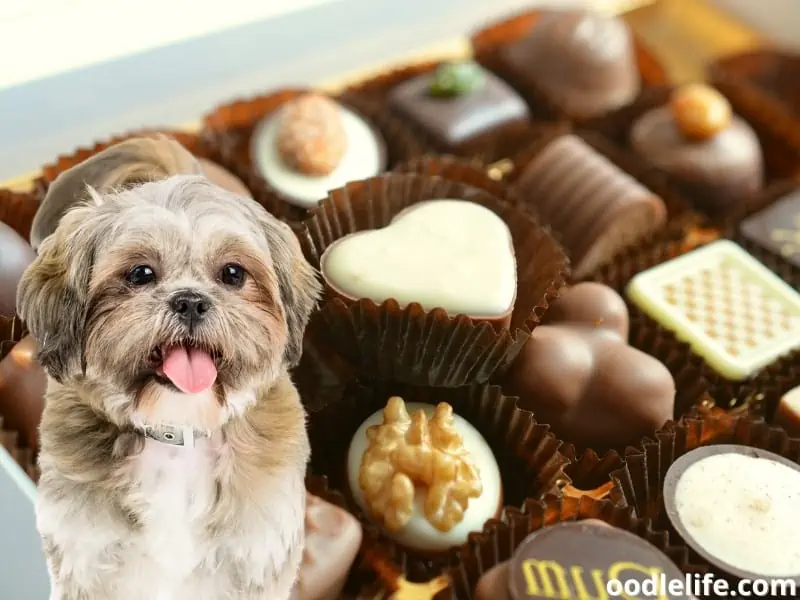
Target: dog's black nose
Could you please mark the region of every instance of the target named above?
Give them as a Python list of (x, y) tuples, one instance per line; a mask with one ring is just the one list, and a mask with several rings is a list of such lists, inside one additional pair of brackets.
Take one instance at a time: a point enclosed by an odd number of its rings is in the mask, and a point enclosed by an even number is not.
[(171, 308), (185, 324), (192, 326), (196, 325), (204, 319), (211, 307), (210, 299), (204, 295), (193, 291), (181, 291), (172, 296), (169, 302)]

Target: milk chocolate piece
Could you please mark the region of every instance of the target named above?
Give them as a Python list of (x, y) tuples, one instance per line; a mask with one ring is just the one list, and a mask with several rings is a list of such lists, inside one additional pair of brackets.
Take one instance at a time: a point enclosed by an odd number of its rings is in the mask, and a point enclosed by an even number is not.
[(555, 434), (568, 442), (597, 449), (614, 448), (637, 443), (674, 416), (675, 383), (667, 368), (656, 359), (628, 345), (628, 314), (623, 299), (609, 287), (595, 283), (581, 283), (567, 290), (545, 315), (543, 324), (534, 330), (531, 338), (505, 378), (503, 388), (520, 397), (520, 406), (534, 412), (538, 421), (550, 424)]
[(800, 525), (796, 515), (800, 494), (800, 466), (792, 460), (761, 449), (740, 445), (723, 444), (700, 447), (679, 457), (667, 471), (663, 487), (663, 495), (666, 514), (682, 540), (712, 566), (717, 575), (730, 579), (769, 580), (773, 578), (794, 580), (794, 585), (800, 585)]
[[(649, 585), (660, 585), (662, 573), (667, 582), (673, 579), (684, 581), (684, 576), (675, 564), (657, 548), (632, 533), (612, 527), (601, 521), (586, 520), (575, 522), (564, 522), (537, 530), (528, 536), (515, 551), (510, 561), (501, 563), (484, 574), (479, 581), (474, 596), (475, 600), (525, 600), (533, 598), (607, 598), (606, 587), (611, 580), (617, 580), (624, 584), (633, 580), (641, 584), (649, 580)], [(691, 597), (671, 593), (667, 590), (649, 591), (645, 588), (642, 594), (627, 598), (658, 598), (674, 599)]]
[(209, 181), (226, 190), (242, 196), (250, 197), (252, 194), (242, 181), (227, 169), (214, 162), (204, 158), (198, 158), (204, 174)]
[(769, 251), (779, 255), (796, 267), (800, 267), (800, 191), (795, 191), (760, 212), (744, 220), (740, 226), (740, 233), (746, 239)]
[(34, 449), (38, 447), (38, 427), (44, 406), (44, 396), (47, 381), (45, 371), (34, 358), (37, 349), (32, 337), (26, 336), (12, 348), (8, 355), (0, 362), (0, 413), (4, 418), (4, 427), (20, 433), (23, 444)]
[(308, 494), (306, 501), (306, 517), (305, 544), (303, 558), (297, 580), (291, 596), (291, 600), (337, 600), (346, 582), (349, 570), (356, 556), (361, 543), (362, 531), (358, 521), (348, 512), (312, 494)]
[(763, 162), (760, 144), (755, 132), (743, 119), (731, 114), (727, 100), (710, 87), (694, 85), (678, 89), (669, 104), (649, 110), (635, 122), (630, 133), (630, 145), (642, 158), (670, 175), (702, 209), (714, 212), (727, 212), (737, 208), (750, 196), (761, 189), (763, 181)]
[(573, 275), (580, 279), (612, 258), (623, 249), (662, 227), (666, 219), (666, 209), (662, 200), (575, 135), (565, 135), (555, 139), (539, 152), (523, 170), (516, 185), (523, 200), (536, 210), (544, 223), (551, 227), (567, 250), (573, 264)]
[[(528, 109), (521, 97), (507, 84), (496, 76), (474, 63), (455, 65), (444, 63), (437, 72), (424, 74), (399, 84), (390, 92), (389, 101), (392, 108), (432, 138), (435, 143), (441, 150), (454, 152), (483, 135), (513, 124), (526, 122), (529, 116)], [(461, 80), (469, 77), (482, 79), (480, 84), (472, 84)], [(446, 83), (450, 83), (451, 93), (445, 94)], [(455, 73), (442, 73), (442, 69), (449, 69)], [(469, 73), (462, 76), (458, 69)]]
[(800, 386), (796, 386), (782, 395), (773, 418), (773, 423), (784, 428), (790, 436), (800, 438)]
[(517, 71), (526, 75), (550, 102), (574, 118), (585, 119), (601, 115), (632, 102), (638, 94), (641, 86), (631, 31), (623, 20), (585, 10), (546, 11), (534, 25), (529, 35), (506, 49), (506, 58)]
[(35, 259), (35, 253), (31, 246), (13, 229), (4, 223), (0, 222), (0, 316), (11, 316), (15, 314), (16, 296), (16, 291), (18, 283), (28, 265)]

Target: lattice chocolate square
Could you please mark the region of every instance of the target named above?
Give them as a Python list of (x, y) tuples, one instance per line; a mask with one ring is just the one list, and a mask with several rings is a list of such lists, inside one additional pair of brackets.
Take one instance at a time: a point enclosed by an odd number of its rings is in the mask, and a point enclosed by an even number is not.
[(721, 240), (650, 269), (633, 278), (626, 289), (628, 297), (654, 319), (686, 341), (714, 370), (727, 379), (739, 381), (747, 378), (793, 348), (800, 345), (800, 294), (734, 242)]

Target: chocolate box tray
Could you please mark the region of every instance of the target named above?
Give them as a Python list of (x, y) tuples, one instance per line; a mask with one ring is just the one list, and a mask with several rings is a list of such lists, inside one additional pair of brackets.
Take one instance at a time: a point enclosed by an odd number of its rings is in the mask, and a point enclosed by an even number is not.
[[(618, 4), (621, 10), (633, 8), (626, 18), (638, 35), (663, 63), (674, 82), (696, 79), (702, 72), (703, 64), (716, 57), (753, 48), (760, 40), (756, 34), (700, 0), (646, 0), (622, 2), (600, 2), (606, 6)], [(47, 575), (35, 525), (33, 510), (36, 486), (22, 467), (0, 446), (0, 503), (4, 508), (0, 513), (0, 560), (9, 567), (0, 581), (0, 598), (47, 598)], [(453, 36), (467, 33), (496, 18), (530, 6), (531, 2), (505, 0), (490, 4), (474, 1), (447, 1), (447, 8), (437, 6), (435, 14), (427, 16), (427, 27), (423, 35), (409, 36), (416, 42), (430, 39), (433, 43), (421, 49), (409, 47), (407, 42), (397, 42), (398, 54), (410, 54), (409, 59), (378, 66), (325, 81), (317, 87), (333, 93), (378, 74), (404, 65), (469, 56), (469, 45), (466, 38)], [(0, 187), (23, 191), (29, 191), (39, 173), (33, 172), (0, 183)], [(224, 85), (213, 92), (213, 102), (198, 107), (201, 113), (232, 97)], [(93, 127), (88, 128), (86, 142), (96, 139), (105, 139), (125, 128), (99, 130)], [(340, 61), (340, 65), (363, 64), (363, 51), (355, 58), (349, 55)], [(426, 2), (412, 3), (421, 21), (425, 13)], [(181, 128), (189, 132), (198, 132), (199, 124), (190, 122)], [(405, 20), (391, 30), (399, 36), (402, 28), (411, 25)], [(692, 52), (671, 50), (685, 45), (689, 39)], [(299, 37), (303, 20), (292, 20)], [(347, 0), (355, 6), (363, 8), (364, 2)], [(258, 91), (269, 91), (270, 85), (260, 85)], [(59, 146), (60, 151), (70, 151), (71, 145)], [(232, 88), (234, 95), (248, 90)], [(338, 10), (344, 13), (350, 8), (341, 5)], [(386, 598), (389, 592), (370, 597)], [(128, 118), (126, 125), (138, 126)], [(52, 159), (57, 153), (49, 153), (46, 158)], [(353, 48), (343, 48), (343, 56)], [(4, 100), (0, 91), (0, 107)], [(453, 19), (456, 11), (462, 16)]]

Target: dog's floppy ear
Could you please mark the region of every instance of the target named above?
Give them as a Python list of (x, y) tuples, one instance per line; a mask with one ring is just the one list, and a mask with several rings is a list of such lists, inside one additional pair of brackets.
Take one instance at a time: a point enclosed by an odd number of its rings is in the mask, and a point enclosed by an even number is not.
[[(102, 228), (98, 220), (102, 218), (95, 203), (72, 208), (62, 219), (54, 234), (45, 239), (40, 247), (38, 256), (25, 272), (17, 287), (17, 312), (28, 328), (38, 347), (38, 361), (55, 380), (62, 381), (68, 374), (84, 371), (83, 350), (83, 336), (88, 310), (88, 298), (92, 266)], [(101, 198), (92, 191), (98, 203)]]
[(87, 186), (91, 187), (101, 194), (110, 190), (164, 178), (177, 174), (202, 174), (202, 167), (195, 157), (175, 140), (163, 135), (132, 138), (113, 145), (58, 175), (50, 186), (33, 219), (30, 238), (32, 246), (37, 250), (44, 239), (55, 231), (61, 218), (73, 206), (88, 199)]
[(321, 294), (321, 285), (315, 270), (306, 260), (301, 250), (299, 242), (289, 226), (279, 221), (262, 209), (259, 213), (260, 221), (270, 249), (277, 278), (281, 300), (284, 307), (288, 330), (288, 336), (284, 362), (290, 368), (296, 366), (302, 354), (304, 332), (311, 314)]

